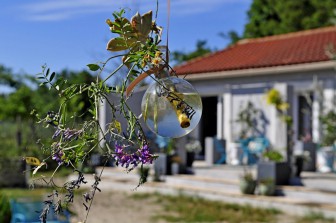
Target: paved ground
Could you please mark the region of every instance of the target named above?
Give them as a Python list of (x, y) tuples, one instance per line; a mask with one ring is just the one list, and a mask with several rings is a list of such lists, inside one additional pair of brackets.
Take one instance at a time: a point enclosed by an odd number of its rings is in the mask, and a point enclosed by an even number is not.
[[(208, 199), (243, 204), (247, 203), (254, 206), (263, 207), (273, 207), (281, 210), (287, 213), (297, 215), (305, 215), (312, 212), (322, 212), (325, 216), (336, 218), (336, 173), (328, 173), (303, 172), (301, 179), (303, 186), (280, 186), (276, 188), (282, 195), (269, 197), (256, 195), (244, 195), (240, 193), (239, 186), (239, 176), (243, 175), (244, 169), (240, 166), (229, 166), (223, 165), (210, 167), (206, 167), (200, 163), (195, 163), (194, 171), (195, 175), (183, 175), (165, 176), (164, 182), (154, 182), (150, 179), (146, 184), (137, 189), (137, 192), (156, 192), (170, 194), (184, 193), (190, 195), (203, 197)], [(136, 187), (138, 180), (137, 172), (125, 173), (121, 168), (106, 168), (99, 187), (104, 190), (110, 190), (131, 191)], [(251, 167), (252, 172), (255, 172), (255, 168)]]

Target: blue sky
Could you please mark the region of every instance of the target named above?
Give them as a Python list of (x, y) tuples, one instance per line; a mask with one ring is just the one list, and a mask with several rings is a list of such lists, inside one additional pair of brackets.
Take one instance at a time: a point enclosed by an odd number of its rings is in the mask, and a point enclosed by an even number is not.
[[(106, 18), (112, 18), (112, 12), (123, 7), (129, 7), (128, 13), (130, 17), (138, 11), (142, 13), (155, 8), (156, 0), (36, 0), (32, 1), (22, 0), (9, 1), (4, 0), (0, 4), (0, 63), (12, 69), (16, 72), (22, 72), (30, 74), (35, 74), (41, 71), (41, 65), (46, 64), (54, 70), (58, 71), (65, 68), (76, 70), (86, 69), (86, 64), (106, 59), (109, 54), (105, 49), (107, 41), (113, 36), (105, 22)], [(248, 17), (246, 13), (252, 0), (171, 0), (171, 12), (169, 36), (170, 51), (178, 50), (187, 51), (193, 50), (197, 40), (207, 40), (210, 47), (220, 49), (227, 45), (228, 41), (219, 36), (218, 33), (234, 30), (241, 34)], [(167, 2), (160, 0), (158, 24), (165, 28), (167, 23)]]

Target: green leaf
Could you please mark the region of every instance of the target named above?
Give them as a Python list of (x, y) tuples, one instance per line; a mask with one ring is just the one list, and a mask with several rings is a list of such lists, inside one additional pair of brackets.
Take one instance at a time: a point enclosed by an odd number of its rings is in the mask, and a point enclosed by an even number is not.
[(121, 23), (116, 22), (112, 22), (111, 24), (119, 28), (121, 27), (120, 24)]
[(92, 71), (96, 71), (102, 68), (98, 65), (96, 64), (89, 64), (87, 65), (90, 70)]
[(115, 52), (116, 51), (120, 51), (127, 50), (128, 48), (124, 39), (119, 37), (115, 38), (114, 38), (109, 41), (107, 45), (107, 50)]
[(159, 36), (157, 34), (154, 38), (154, 43), (155, 45), (159, 43)]
[(116, 12), (112, 13), (112, 14), (115, 19), (118, 19), (119, 18), (119, 14), (118, 16), (117, 12)]
[(148, 36), (151, 30), (152, 26), (152, 11), (150, 11), (146, 13), (142, 16), (142, 23), (141, 32), (144, 36)]
[(116, 33), (117, 34), (122, 35), (122, 31), (118, 30), (112, 30), (111, 29), (112, 33)]
[(49, 67), (46, 72), (46, 75), (44, 76), (48, 77), (50, 71)]
[(151, 30), (152, 26), (152, 11), (149, 11), (141, 16), (139, 13), (132, 17), (131, 22), (133, 29), (137, 32), (143, 36), (148, 36)]
[(110, 24), (111, 25), (110, 28), (112, 32), (116, 33), (120, 32), (124, 33), (128, 31), (132, 31), (132, 28), (129, 20), (125, 18), (117, 18), (115, 21)]
[(53, 72), (50, 77), (50, 83), (54, 78), (56, 73), (54, 72)]

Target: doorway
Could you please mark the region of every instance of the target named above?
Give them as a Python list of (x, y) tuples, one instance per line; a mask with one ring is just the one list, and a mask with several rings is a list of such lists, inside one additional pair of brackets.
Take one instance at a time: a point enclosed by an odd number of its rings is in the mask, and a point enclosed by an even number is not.
[(310, 94), (300, 95), (298, 97), (298, 115), (297, 113), (298, 121), (298, 139), (311, 140), (312, 140), (312, 107), (313, 95), (311, 92)]
[(200, 139), (202, 146), (202, 150), (200, 154), (199, 154), (204, 160), (205, 150), (205, 138), (208, 137), (213, 137), (217, 135), (217, 100), (218, 102), (217, 96), (213, 97), (204, 97), (202, 98), (203, 110), (201, 119), (200, 124)]

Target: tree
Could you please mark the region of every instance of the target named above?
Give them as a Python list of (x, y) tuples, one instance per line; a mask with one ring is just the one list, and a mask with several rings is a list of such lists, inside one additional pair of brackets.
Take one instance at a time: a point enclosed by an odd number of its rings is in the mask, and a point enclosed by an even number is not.
[(333, 11), (336, 7), (336, 1), (332, 0), (321, 1), (317, 0), (302, 0), (298, 1), (288, 0), (279, 1), (275, 0), (254, 0), (248, 13), (249, 22), (245, 25), (244, 38), (252, 38), (261, 37), (310, 29), (332, 25), (332, 18), (335, 16)]
[(180, 51), (176, 51), (172, 52), (172, 60), (178, 64), (182, 64), (181, 63), (195, 58), (206, 54), (212, 52), (212, 50), (208, 47), (207, 46), (207, 41), (205, 40), (198, 40), (196, 44), (196, 48), (194, 51), (187, 53)]
[(221, 33), (220, 31), (219, 36), (225, 39), (228, 39), (230, 41), (229, 45), (233, 45), (234, 44), (243, 38), (236, 32), (237, 31), (231, 30), (226, 33), (222, 32)]
[(19, 80), (15, 79), (12, 73), (12, 70), (2, 65), (0, 65), (0, 85), (6, 85), (13, 88), (17, 88), (21, 86), (21, 82)]
[[(89, 109), (91, 105), (90, 99), (89, 95), (82, 93), (84, 94), (77, 95), (76, 97), (72, 98), (67, 109), (69, 113), (76, 114), (84, 119), (89, 115)], [(69, 85), (74, 84), (91, 84), (91, 83), (96, 81), (96, 79), (88, 72), (84, 70), (80, 71), (81, 72), (76, 72), (65, 70), (64, 70), (60, 73), (59, 77), (60, 77), (67, 81)]]
[(14, 118), (18, 117), (19, 116), (22, 118), (28, 118), (30, 113), (33, 108), (32, 97), (33, 99), (33, 90), (26, 86), (22, 86), (14, 92), (9, 94), (9, 95), (3, 97), (3, 103), (1, 107), (1, 118), (5, 119)]
[[(42, 116), (47, 115), (48, 111), (53, 111), (57, 112), (60, 103), (62, 102), (58, 96), (58, 92), (45, 85), (38, 87), (39, 83), (35, 77), (14, 74), (11, 69), (5, 67), (0, 65), (0, 84), (13, 88), (13, 91), (0, 95), (0, 121), (4, 121), (12, 126), (16, 125), (16, 135), (12, 140), (13, 142), (15, 137), (16, 145), (19, 150), (27, 146), (27, 140), (30, 148), (30, 143), (35, 143), (44, 132), (37, 128), (34, 118), (31, 114), (32, 110), (37, 110)], [(90, 97), (86, 94), (82, 94), (70, 99), (66, 111), (70, 117), (77, 114), (80, 119), (84, 119), (88, 116), (88, 112), (90, 104)], [(75, 72), (64, 70), (54, 77), (56, 82), (59, 78), (65, 79), (69, 85), (83, 83), (90, 84), (94, 79), (90, 73), (86, 71)], [(29, 130), (27, 132), (27, 126)]]

